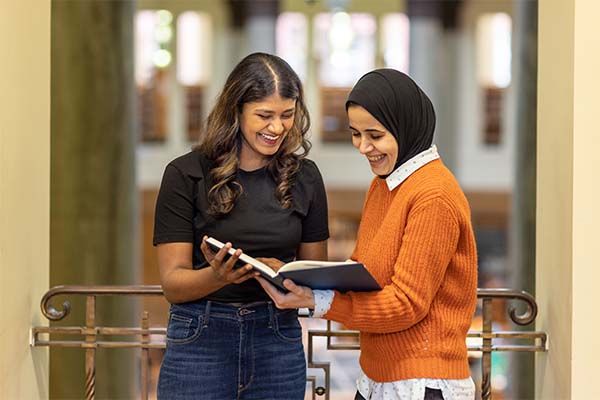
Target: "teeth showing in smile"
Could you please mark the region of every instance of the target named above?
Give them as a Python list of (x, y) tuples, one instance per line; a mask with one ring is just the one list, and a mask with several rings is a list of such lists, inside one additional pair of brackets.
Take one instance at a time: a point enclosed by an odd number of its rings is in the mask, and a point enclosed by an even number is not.
[(380, 155), (376, 156), (367, 156), (368, 160), (371, 162), (377, 162), (381, 160), (386, 156), (384, 155)]
[(271, 135), (263, 133), (259, 133), (259, 135), (270, 141), (274, 141), (278, 139), (278, 136), (276, 135)]

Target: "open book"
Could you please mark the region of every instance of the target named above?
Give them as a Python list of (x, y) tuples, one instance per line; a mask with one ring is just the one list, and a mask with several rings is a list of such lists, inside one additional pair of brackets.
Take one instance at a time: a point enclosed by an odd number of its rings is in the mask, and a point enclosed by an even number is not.
[[(276, 272), (267, 265), (256, 259), (243, 253), (238, 260), (239, 266), (249, 264), (265, 278), (280, 289), (287, 292), (283, 284), (284, 279), (291, 279), (294, 283), (314, 289), (334, 289), (342, 292), (351, 291), (371, 291), (382, 289), (363, 264), (351, 261), (341, 262), (334, 262), (307, 260), (302, 260), (286, 263)], [(221, 249), (225, 244), (211, 237), (206, 240), (210, 248), (215, 252)], [(231, 248), (228, 254), (234, 255), (235, 249)]]

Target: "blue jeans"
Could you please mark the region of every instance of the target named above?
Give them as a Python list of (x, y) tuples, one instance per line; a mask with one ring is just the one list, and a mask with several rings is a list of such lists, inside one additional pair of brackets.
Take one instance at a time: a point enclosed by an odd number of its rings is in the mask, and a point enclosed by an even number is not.
[(302, 334), (296, 310), (279, 310), (270, 302), (259, 302), (247, 304), (240, 307), (206, 300), (171, 306), (167, 335), (167, 345), (160, 372), (158, 387), (158, 399), (247, 400), (253, 399), (268, 400), (284, 399), (289, 400), (303, 400), (306, 384), (306, 364), (302, 342)]

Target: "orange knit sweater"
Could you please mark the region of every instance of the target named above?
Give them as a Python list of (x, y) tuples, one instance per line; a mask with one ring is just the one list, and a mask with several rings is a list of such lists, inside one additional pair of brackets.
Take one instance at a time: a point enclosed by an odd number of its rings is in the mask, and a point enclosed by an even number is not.
[(377, 292), (335, 293), (332, 305), (324, 318), (340, 322), (350, 329), (359, 330), (361, 346), (360, 365), (367, 376), (378, 382), (390, 382), (404, 379), (419, 378), (464, 379), (470, 375), (467, 358), (466, 336), (476, 305), (477, 267), (476, 247), (470, 217), (468, 202), (454, 177), (440, 160), (435, 160), (418, 169), (390, 193), (384, 180), (376, 177), (370, 187), (364, 207), (356, 245), (352, 258), (364, 264), (384, 289)]

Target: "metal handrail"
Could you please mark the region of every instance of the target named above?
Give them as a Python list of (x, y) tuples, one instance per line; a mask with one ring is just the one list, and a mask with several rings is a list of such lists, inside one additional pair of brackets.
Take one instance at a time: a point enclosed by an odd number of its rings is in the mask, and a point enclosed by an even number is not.
[(89, 295), (99, 296), (120, 295), (163, 296), (163, 291), (161, 285), (99, 285), (95, 286), (75, 285), (60, 285), (52, 288), (43, 295), (41, 302), (41, 311), (46, 318), (52, 321), (58, 321), (64, 319), (70, 313), (71, 307), (69, 300), (62, 303), (62, 310), (58, 310), (50, 304), (50, 300), (55, 296), (68, 294)]
[[(143, 312), (141, 327), (110, 327), (96, 326), (96, 296), (163, 296), (163, 291), (159, 285), (93, 286), (74, 285), (72, 286), (57, 286), (51, 289), (43, 296), (40, 304), (43, 315), (51, 321), (58, 321), (67, 317), (71, 310), (71, 303), (66, 299), (59, 310), (52, 305), (53, 298), (60, 295), (86, 295), (86, 326), (54, 327), (35, 327), (31, 329), (32, 346), (76, 347), (85, 349), (86, 355), (85, 367), (86, 371), (85, 394), (86, 399), (91, 400), (95, 395), (95, 353), (98, 348), (140, 348), (142, 352), (141, 362), (142, 372), (142, 399), (148, 399), (148, 370), (149, 350), (165, 348), (165, 340), (152, 341), (152, 335), (166, 336), (166, 327), (149, 327), (149, 316), (147, 311)], [(469, 331), (468, 338), (481, 338), (481, 344), (467, 344), (468, 351), (482, 352), (482, 399), (491, 400), (491, 353), (497, 351), (522, 352), (534, 352), (547, 351), (547, 337), (545, 332), (529, 331), (493, 331), (492, 326), (492, 300), (503, 299), (523, 302), (527, 309), (519, 315), (515, 306), (510, 305), (507, 313), (515, 324), (523, 326), (531, 324), (537, 316), (538, 308), (533, 296), (526, 292), (500, 288), (489, 289), (479, 288), (476, 295), (482, 302), (482, 316), (483, 322), (481, 331)], [(317, 379), (314, 375), (307, 378), (312, 387), (312, 399), (324, 395), (326, 400), (330, 399), (330, 362), (316, 362), (313, 358), (313, 338), (324, 337), (328, 340), (326, 350), (359, 350), (358, 341), (352, 344), (333, 343), (332, 338), (358, 338), (358, 331), (332, 329), (331, 321), (327, 321), (326, 330), (308, 330), (307, 367), (324, 370), (324, 386), (317, 386)], [(533, 344), (526, 345), (520, 344), (493, 344), (493, 339), (520, 339), (533, 340)], [(112, 336), (139, 336), (141, 340), (127, 341), (97, 340), (100, 335), (104, 338)], [(53, 334), (84, 336), (83, 340), (53, 340), (49, 337)], [(48, 340), (39, 339), (42, 334), (49, 335)]]
[(482, 298), (486, 297), (519, 300), (523, 301), (527, 305), (527, 309), (522, 315), (517, 315), (516, 308), (511, 306), (509, 309), (509, 315), (512, 321), (517, 324), (523, 326), (528, 325), (534, 321), (537, 316), (538, 310), (537, 304), (534, 297), (530, 294), (524, 291), (516, 291), (504, 288), (495, 288), (491, 289), (477, 288), (477, 294), (478, 298)]

